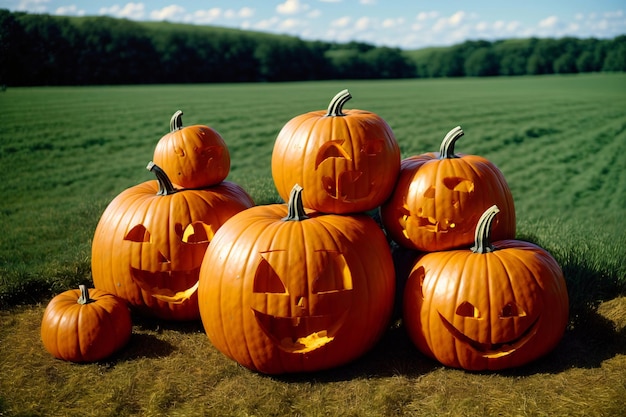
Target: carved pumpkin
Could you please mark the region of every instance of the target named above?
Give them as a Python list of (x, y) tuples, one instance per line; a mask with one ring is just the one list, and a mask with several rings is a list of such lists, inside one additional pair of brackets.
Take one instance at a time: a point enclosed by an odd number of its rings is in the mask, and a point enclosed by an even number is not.
[(191, 320), (199, 318), (196, 292), (200, 267), (205, 252), (215, 232), (233, 215), (253, 205), (253, 201), (241, 187), (233, 183), (226, 181), (210, 188), (195, 190), (181, 190), (175, 189), (166, 174), (157, 166), (151, 163), (147, 167), (156, 174), (158, 181), (148, 181), (125, 190), (110, 203), (103, 214), (96, 229), (92, 245), (92, 273), (95, 286), (119, 296), (128, 301), (130, 305), (144, 314), (170, 320)]
[(184, 188), (201, 188), (218, 184), (226, 178), (230, 169), (230, 157), (228, 149), (220, 134), (209, 126), (197, 125), (183, 127), (182, 120), (183, 112), (179, 110), (172, 117), (170, 123), (170, 132), (161, 138), (155, 147), (153, 160), (156, 165), (161, 167), (173, 182)]
[(510, 190), (502, 173), (493, 163), (482, 157), (473, 155), (454, 154), (454, 144), (464, 134), (460, 127), (456, 127), (447, 134), (442, 143), (440, 153), (429, 153), (407, 158), (402, 161), (399, 178), (393, 194), (381, 208), (382, 221), (390, 237), (399, 244), (408, 248), (423, 251), (439, 251), (470, 246), (473, 240), (474, 228), (479, 218), (486, 209), (495, 204), (503, 211), (494, 227), (493, 234), (494, 239), (511, 239), (515, 238), (516, 224), (514, 203)]
[(54, 297), (47, 306), (44, 312), (41, 327), (41, 338), (46, 350), (56, 358), (74, 362), (91, 362), (100, 360), (108, 357), (126, 345), (131, 336), (132, 328), (131, 315), (125, 301), (113, 295), (97, 289), (87, 289), (85, 285), (80, 285), (78, 290), (69, 290)]
[(400, 150), (391, 128), (382, 118), (373, 113), (360, 110), (342, 110), (344, 105), (352, 96), (345, 89), (333, 98), (327, 111), (314, 111), (292, 118), (280, 131), (274, 145), (271, 164), (274, 182), (280, 196), (286, 201), (294, 184), (301, 184), (306, 191), (303, 197), (303, 206), (327, 213), (350, 213), (361, 212), (376, 208), (386, 200), (392, 192), (400, 168)]
[(491, 243), (490, 228), (498, 209), (495, 205), (484, 213), (477, 226), (474, 246), (470, 249), (428, 253), (417, 260), (409, 277), (404, 295), (404, 324), (412, 340), (421, 352), (447, 366), (475, 370), (497, 370), (523, 365), (551, 351), (561, 339), (568, 321), (568, 296), (564, 278), (560, 266), (548, 252), (534, 244), (515, 240), (504, 240)]
[(302, 207), (300, 187), (295, 187), (287, 205), (281, 204), (254, 207), (231, 217), (216, 234), (202, 264), (198, 294), (202, 322), (210, 340), (218, 350), (247, 368), (269, 374), (320, 370), (340, 365), (358, 357), (372, 347), (386, 329), (393, 308), (395, 281), (393, 264), (384, 234), (372, 219), (364, 215), (347, 216), (325, 215)]

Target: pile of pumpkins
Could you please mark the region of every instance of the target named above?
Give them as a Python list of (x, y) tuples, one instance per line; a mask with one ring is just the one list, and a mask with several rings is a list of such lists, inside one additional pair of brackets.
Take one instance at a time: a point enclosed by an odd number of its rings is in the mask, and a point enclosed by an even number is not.
[[(458, 127), (446, 134), (439, 151), (401, 159), (399, 145), (388, 123), (372, 112), (342, 108), (352, 95), (344, 89), (331, 100), (328, 109), (301, 114), (286, 122), (275, 140), (271, 162), (273, 182), (285, 204), (256, 205), (241, 187), (225, 180), (230, 170), (229, 152), (221, 136), (209, 126), (182, 126), (182, 112), (176, 112), (170, 122), (171, 131), (158, 142), (149, 168), (157, 178), (125, 190), (108, 205), (99, 222), (92, 242), (92, 272), (95, 289), (71, 290), (52, 299), (42, 320), (42, 340), (50, 354), (69, 361), (86, 362), (103, 359), (127, 344), (132, 330), (130, 311), (166, 320), (201, 320), (211, 344), (225, 355), (251, 370), (269, 374), (316, 371), (339, 366), (357, 359), (374, 346), (389, 327), (395, 304), (401, 302), (404, 328), (419, 351), (445, 365), (470, 370), (496, 370), (524, 365), (551, 351), (562, 337), (568, 320), (568, 297), (561, 268), (547, 251), (531, 243), (515, 240), (515, 211), (512, 195), (500, 169), (481, 156), (455, 154), (454, 145), (464, 132)], [(393, 246), (415, 254), (407, 270), (394, 267)], [(380, 216), (380, 225), (370, 215), (376, 209)]]

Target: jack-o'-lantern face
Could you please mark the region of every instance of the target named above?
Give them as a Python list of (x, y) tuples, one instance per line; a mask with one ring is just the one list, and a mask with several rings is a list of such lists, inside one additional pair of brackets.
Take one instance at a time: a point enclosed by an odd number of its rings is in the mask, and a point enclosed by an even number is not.
[(480, 169), (469, 169), (469, 163), (460, 158), (455, 159), (437, 160), (427, 155), (403, 160), (400, 177), (394, 194), (381, 208), (381, 216), (384, 224), (393, 240), (405, 247), (427, 252), (441, 251), (472, 245), (475, 226), (482, 213), (494, 203), (504, 208), (501, 216), (495, 221), (493, 234), (497, 239), (514, 238), (515, 230), (515, 214), (512, 196), (502, 176), (495, 167), (490, 168), (487, 161), (479, 157), (473, 157), (473, 161)]
[(306, 207), (326, 213), (341, 214), (368, 211), (381, 205), (393, 191), (400, 167), (400, 148), (391, 129), (382, 118), (373, 113), (357, 109), (343, 111), (342, 106), (351, 96), (345, 89), (332, 100), (328, 111), (314, 111), (294, 117), (282, 128), (277, 137), (272, 154), (272, 174), (278, 193), (286, 201), (293, 186), (299, 183), (306, 191), (302, 201)]
[[(139, 245), (137, 249), (131, 247), (127, 250), (141, 252), (141, 257), (131, 259), (130, 270), (130, 275), (133, 281), (146, 293), (159, 300), (175, 304), (181, 304), (188, 300), (197, 289), (199, 272), (203, 256), (213, 236), (213, 231), (211, 226), (200, 221), (196, 221), (184, 227), (179, 223), (175, 224), (175, 237), (166, 241), (154, 235), (142, 224), (136, 225), (125, 235), (124, 240), (134, 246)], [(169, 234), (167, 230), (155, 230), (155, 233)]]
[(157, 175), (158, 181), (147, 181), (125, 190), (112, 201), (103, 214), (96, 228), (92, 245), (92, 276), (95, 287), (116, 295), (127, 301), (129, 305), (144, 314), (170, 320), (194, 320), (199, 318), (197, 292), (200, 267), (205, 253), (215, 233), (229, 218), (254, 204), (248, 194), (236, 184), (226, 181), (206, 189), (192, 190), (181, 190), (175, 188), (163, 170), (152, 164), (149, 168)]
[[(435, 185), (417, 182), (415, 189), (411, 189), (411, 195), (406, 197), (404, 205), (401, 207), (402, 215), (399, 220), (404, 236), (408, 238), (412, 233), (435, 234), (445, 234), (458, 230), (462, 230), (468, 225), (469, 232), (472, 232), (477, 219), (465, 219), (461, 207), (466, 206), (471, 199), (475, 188), (473, 180), (459, 177), (445, 177)], [(446, 207), (442, 207), (436, 203), (443, 201), (450, 204)], [(407, 198), (411, 203), (406, 202)]]
[(370, 198), (378, 182), (369, 172), (370, 167), (374, 165), (378, 156), (384, 151), (384, 140), (372, 139), (364, 140), (362, 145), (353, 154), (351, 150), (344, 148), (352, 145), (343, 138), (326, 142), (321, 146), (316, 158), (315, 169), (320, 179), (322, 187), (329, 196), (336, 199), (346, 201), (355, 201)]
[(201, 267), (198, 294), (199, 307), (204, 328), (214, 347), (247, 368), (266, 373), (303, 372), (325, 369), (351, 361), (369, 349), (387, 328), (393, 305), (395, 286), (394, 266), (384, 234), (370, 216), (345, 216), (319, 213), (302, 206), (302, 188), (295, 186), (287, 205), (277, 204), (253, 207), (235, 216), (218, 230), (208, 248)]
[(405, 158), (401, 163), (400, 175), (393, 194), (381, 207), (381, 217), (384, 225), (392, 239), (403, 246), (425, 252), (433, 252), (471, 246), (476, 223), (485, 210), (495, 204), (503, 210), (492, 230), (494, 239), (513, 239), (515, 235), (515, 213), (513, 197), (502, 173), (492, 162), (480, 156), (472, 155), (454, 154), (454, 142), (463, 135), (463, 131), (458, 127), (449, 132), (444, 139), (439, 153), (426, 153)]
[(260, 261), (254, 277), (252, 310), (260, 328), (281, 350), (293, 353), (305, 353), (321, 347), (331, 342), (344, 323), (352, 304), (352, 276), (343, 255), (339, 252), (327, 250), (316, 250), (309, 259), (314, 260), (308, 265), (290, 265), (286, 262), (289, 255), (287, 250), (271, 250), (260, 254)]
[[(451, 282), (443, 282), (424, 289), (424, 268), (419, 268), (412, 273), (418, 275), (417, 279), (420, 283), (421, 303), (429, 303), (433, 310), (431, 314), (437, 316), (439, 325), (430, 323), (436, 327), (440, 325), (439, 331), (444, 339), (455, 340), (453, 344), (480, 357), (494, 360), (514, 353), (535, 337), (541, 317), (541, 313), (543, 302), (539, 294), (541, 290), (534, 279), (522, 279), (522, 283), (509, 284), (511, 291), (491, 292), (487, 286), (479, 290), (456, 283), (461, 290), (456, 297), (456, 302), (452, 303), (451, 297), (441, 294)], [(494, 288), (502, 288), (497, 276), (476, 281), (489, 285), (489, 279)], [(517, 297), (523, 291), (529, 294), (521, 299)]]

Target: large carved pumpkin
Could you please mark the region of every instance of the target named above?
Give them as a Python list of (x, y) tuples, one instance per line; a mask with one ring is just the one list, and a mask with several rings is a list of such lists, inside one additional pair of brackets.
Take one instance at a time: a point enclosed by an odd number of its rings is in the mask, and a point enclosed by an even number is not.
[(408, 157), (401, 162), (401, 169), (397, 184), (391, 197), (381, 208), (381, 217), (386, 230), (394, 241), (405, 247), (422, 251), (439, 251), (471, 246), (477, 221), (485, 210), (494, 204), (500, 207), (501, 213), (493, 230), (494, 239), (515, 239), (516, 223), (514, 201), (507, 183), (501, 171), (490, 161), (480, 156), (459, 154), (454, 154), (454, 144), (464, 134), (460, 127), (456, 127), (447, 134), (441, 144), (440, 152)]
[(272, 173), (275, 185), (281, 197), (286, 201), (293, 186), (299, 183), (306, 191), (303, 197), (303, 206), (327, 213), (350, 213), (361, 212), (376, 208), (386, 200), (392, 192), (400, 168), (400, 150), (391, 128), (382, 118), (371, 112), (356, 109), (343, 111), (343, 106), (352, 96), (344, 89), (333, 98), (327, 111), (314, 111), (295, 117), (285, 124), (277, 136), (272, 155)]
[(105, 210), (96, 228), (92, 245), (92, 272), (94, 285), (98, 288), (119, 296), (128, 301), (131, 306), (144, 314), (172, 320), (187, 320), (200, 319), (196, 294), (200, 266), (205, 252), (214, 234), (226, 220), (235, 214), (253, 205), (253, 201), (241, 187), (226, 180), (219, 185), (199, 190), (180, 190), (175, 188), (165, 173), (157, 166), (151, 163), (147, 166), (157, 175), (158, 180), (145, 182), (130, 188), (118, 195)]
[(223, 139), (217, 131), (209, 126), (201, 125), (183, 126), (182, 119), (183, 111), (176, 111), (170, 121), (170, 132), (163, 136), (156, 145), (153, 158), (154, 163), (163, 169), (173, 182), (184, 188), (201, 188), (218, 184), (227, 178), (230, 168), (230, 158), (229, 151)]
[(490, 232), (493, 219), (498, 210), (495, 206), (485, 212), (476, 229), (475, 245), (470, 249), (428, 253), (417, 260), (409, 277), (404, 295), (403, 313), (405, 326), (412, 340), (421, 352), (447, 366), (475, 370), (497, 370), (523, 365), (544, 355), (555, 347), (564, 333), (568, 320), (568, 295), (562, 271), (555, 259), (545, 250), (531, 243), (515, 240), (491, 241)]
[(217, 349), (249, 369), (271, 374), (319, 370), (341, 365), (358, 357), (372, 347), (386, 329), (393, 308), (395, 281), (393, 264), (385, 237), (374, 221), (365, 215), (350, 216), (326, 215), (302, 208), (301, 188), (296, 187), (289, 200), (289, 205), (279, 204), (253, 207), (232, 217), (216, 234), (202, 264), (198, 294), (202, 322), (210, 340)]

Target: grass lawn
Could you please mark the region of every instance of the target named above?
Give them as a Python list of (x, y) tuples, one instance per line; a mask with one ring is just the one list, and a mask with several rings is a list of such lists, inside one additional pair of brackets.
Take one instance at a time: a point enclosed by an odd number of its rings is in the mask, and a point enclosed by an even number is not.
[[(626, 74), (300, 83), (27, 88), (10, 88), (0, 94), (0, 178), (3, 197), (0, 204), (0, 380), (0, 415), (169, 415), (355, 415), (564, 415), (609, 416), (626, 414), (626, 168)], [(345, 107), (373, 111), (390, 123), (404, 156), (439, 150), (440, 139), (454, 126), (461, 125), (466, 135), (455, 145), (458, 153), (483, 155), (499, 167), (510, 185), (516, 205), (518, 238), (533, 241), (551, 252), (564, 270), (570, 301), (570, 321), (564, 337), (552, 354), (521, 368), (499, 372), (469, 372), (446, 368), (424, 357), (412, 346), (397, 315), (377, 347), (354, 363), (324, 372), (273, 377), (253, 373), (224, 357), (212, 346), (199, 322), (171, 323), (135, 316), (131, 343), (112, 358), (93, 364), (79, 365), (56, 360), (43, 349), (39, 334), (42, 313), (51, 296), (90, 281), (91, 238), (104, 207), (122, 190), (154, 177), (145, 168), (159, 139), (168, 131), (170, 115), (181, 108), (185, 125), (206, 124), (220, 132), (229, 147), (232, 164), (228, 179), (242, 185), (259, 205), (280, 202), (272, 181), (270, 163), (274, 139), (283, 125), (297, 114), (326, 108), (331, 97), (345, 87), (354, 95)]]

